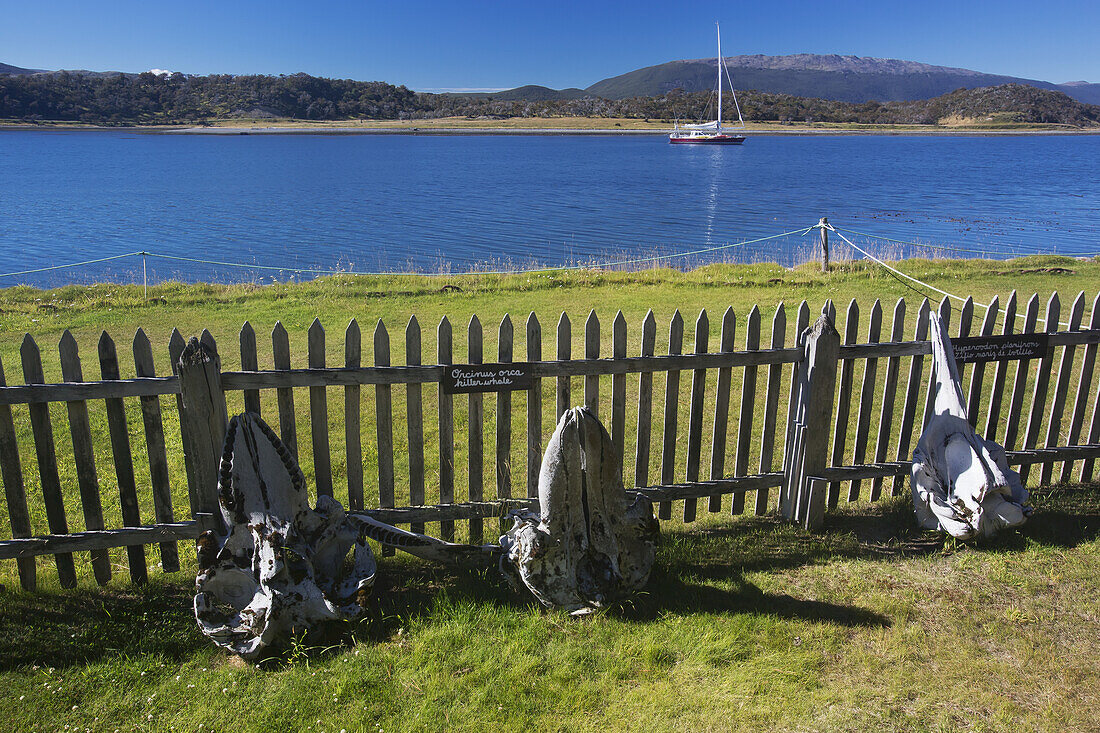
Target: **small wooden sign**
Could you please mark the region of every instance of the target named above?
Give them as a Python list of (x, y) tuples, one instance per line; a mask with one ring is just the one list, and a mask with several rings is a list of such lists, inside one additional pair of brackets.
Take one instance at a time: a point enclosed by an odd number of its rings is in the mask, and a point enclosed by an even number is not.
[(533, 383), (532, 367), (528, 362), (510, 363), (450, 365), (445, 368), (442, 383), (443, 391), (448, 394), (455, 394), (485, 392), (496, 392), (529, 389)]
[(1045, 333), (1032, 333), (1030, 334), (1015, 334), (996, 336), (958, 338), (951, 340), (956, 363), (991, 361), (1016, 360), (1040, 358), (1046, 355), (1049, 347), (1049, 336)]

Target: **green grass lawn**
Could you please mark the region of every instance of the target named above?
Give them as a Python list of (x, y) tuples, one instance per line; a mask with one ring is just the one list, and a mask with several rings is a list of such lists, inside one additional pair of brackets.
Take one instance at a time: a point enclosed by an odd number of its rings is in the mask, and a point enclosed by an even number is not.
[[(384, 558), (369, 618), (327, 641), (307, 640), (257, 669), (219, 652), (199, 634), (189, 611), (195, 567), (188, 547), (181, 547), (185, 569), (168, 576), (153, 570), (148, 587), (127, 584), (124, 552), (112, 551), (116, 580), (100, 589), (91, 582), (86, 553), (77, 556), (80, 588), (61, 592), (50, 560), (38, 561), (39, 593), (20, 591), (13, 561), (0, 561), (0, 720), (11, 730), (291, 730), (356, 731), (528, 729), (541, 730), (1096, 730), (1100, 683), (1100, 487), (1040, 488), (1036, 515), (1022, 531), (977, 547), (963, 547), (915, 529), (906, 497), (847, 505), (827, 515), (825, 533), (811, 536), (772, 518), (703, 513), (698, 523), (667, 522), (652, 582), (634, 602), (583, 621), (543, 612), (492, 574), (456, 573), (407, 558)], [(150, 334), (160, 374), (167, 371), (167, 337), (174, 326), (187, 336), (208, 328), (218, 340), (225, 368), (238, 369), (237, 334), (246, 318), (257, 330), (261, 368), (271, 368), (270, 330), (277, 319), (288, 327), (295, 364), (304, 366), (306, 327), (318, 316), (328, 331), (328, 364), (343, 363), (342, 329), (353, 316), (363, 325), (364, 363), (370, 363), (372, 326), (381, 317), (389, 329), (393, 364), (404, 363), (404, 324), (415, 313), (425, 333), (424, 362), (434, 362), (434, 325), (446, 314), (455, 326), (455, 357), (465, 358), (465, 325), (475, 313), (486, 327), (485, 357), (496, 355), (496, 326), (507, 312), (516, 323), (516, 358), (524, 354), (523, 323), (532, 310), (542, 319), (544, 358), (552, 358), (558, 315), (569, 313), (574, 357), (583, 355), (584, 321), (593, 309), (602, 322), (606, 355), (612, 318), (620, 308), (630, 324), (629, 353), (638, 353), (638, 325), (651, 307), (658, 321), (657, 353), (664, 353), (673, 310), (685, 316), (685, 351), (690, 350), (700, 308), (710, 313), (712, 349), (725, 307), (737, 312), (739, 348), (749, 308), (761, 306), (765, 344), (776, 304), (787, 303), (790, 335), (798, 302), (806, 298), (814, 315), (830, 297), (841, 311), (856, 297), (866, 313), (875, 297), (884, 302), (884, 339), (895, 299), (909, 298), (908, 335), (920, 298), (880, 269), (852, 262), (825, 276), (810, 266), (788, 270), (772, 265), (714, 265), (693, 271), (587, 272), (471, 277), (330, 278), (300, 285), (157, 285), (146, 303), (138, 286), (107, 286), (0, 290), (0, 351), (9, 384), (21, 384), (18, 347), (25, 331), (42, 347), (48, 381), (60, 380), (55, 347), (62, 331), (71, 328), (81, 348), (86, 379), (99, 376), (93, 357), (101, 329), (115, 336), (125, 376), (133, 373), (128, 344), (138, 326)], [(1038, 256), (1007, 262), (909, 260), (902, 269), (940, 288), (985, 302), (995, 295), (1061, 292), (1064, 317), (1076, 292), (1100, 290), (1100, 262)], [(45, 531), (26, 415), (15, 410), (35, 529)], [(147, 486), (140, 415), (128, 405), (139, 487)], [(103, 443), (99, 470), (109, 527), (115, 498), (109, 448)], [(168, 442), (178, 517), (186, 517), (186, 493), (177, 445)], [(75, 483), (66, 464), (64, 405), (57, 405), (54, 426), (66, 491)], [(377, 479), (372, 427), (363, 425), (368, 492)], [(330, 389), (330, 426), (340, 433), (343, 392)], [(66, 499), (72, 528), (83, 528), (74, 487)], [(303, 468), (312, 471), (308, 432), (299, 428)], [(306, 393), (300, 390), (295, 402), (301, 420), (309, 413)], [(338, 497), (344, 468), (333, 444)], [(486, 464), (486, 494), (494, 494), (491, 463)], [(491, 461), (492, 423), (486, 420), (487, 461)], [(106, 432), (100, 415), (93, 410), (93, 430)], [(581, 400), (581, 380), (573, 380), (573, 402)], [(512, 443), (523, 447), (518, 419)], [(455, 425), (460, 455), (465, 428)], [(394, 389), (395, 415), (405, 395)], [(628, 483), (634, 469), (628, 438)], [(435, 413), (426, 390), (425, 416)], [(0, 537), (11, 536), (3, 515)]]

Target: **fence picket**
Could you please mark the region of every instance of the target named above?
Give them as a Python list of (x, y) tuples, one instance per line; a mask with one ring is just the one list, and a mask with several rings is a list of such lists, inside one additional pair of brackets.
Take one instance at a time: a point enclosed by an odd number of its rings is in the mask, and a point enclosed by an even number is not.
[[(675, 482), (675, 460), (677, 423), (678, 419), (680, 370), (671, 370), (666, 372), (666, 376), (662, 446), (661, 483), (667, 485)], [(683, 330), (683, 320), (679, 310), (676, 310), (670, 322), (668, 355), (678, 355), (682, 353)], [(664, 501), (659, 504), (659, 518), (663, 520), (671, 519), (671, 502)]]
[[(772, 471), (774, 459), (774, 446), (783, 364), (769, 364), (766, 389), (764, 423), (762, 432), (759, 473), (768, 473)], [(786, 315), (783, 303), (779, 303), (773, 318), (770, 347), (772, 350), (784, 348), (786, 333)], [(757, 516), (767, 513), (769, 498), (768, 486), (757, 489), (754, 512)]]
[[(86, 400), (66, 402), (74, 454), (74, 459), (86, 530), (105, 530), (100, 492), (100, 487), (95, 465), (94, 451)], [(84, 382), (77, 344), (70, 331), (65, 330), (59, 344), (59, 352), (63, 378), (67, 382)], [(112, 574), (109, 555), (105, 548), (91, 552), (91, 561), (94, 578), (98, 584), (104, 585), (110, 581)]]
[[(991, 388), (984, 437), (988, 440), (995, 441), (998, 427), (1000, 423), (1000, 416), (1007, 373), (1011, 362), (1005, 361), (998, 361), (994, 373), (994, 382)], [(1004, 320), (1002, 324), (1002, 335), (1009, 335), (1014, 332), (1017, 307), (1017, 293), (1013, 290), (1005, 304), (1004, 313)]]
[[(255, 332), (250, 323), (246, 320), (241, 329), (239, 335), (241, 365), (242, 371), (258, 371), (258, 359), (257, 344)], [(258, 389), (251, 389), (243, 391), (244, 407), (246, 412), (251, 412), (257, 415), (261, 415), (260, 393)]]
[[(882, 463), (886, 460), (893, 423), (894, 406), (896, 401), (897, 387), (901, 357), (891, 356), (887, 359), (886, 375), (882, 395), (880, 418), (878, 426), (874, 459), (874, 463)], [(890, 342), (899, 342), (903, 339), (906, 305), (903, 298), (899, 298), (895, 305), (891, 329)], [(872, 481), (870, 500), (875, 501), (880, 499), (883, 477), (875, 477)]]
[[(626, 393), (626, 374), (617, 374), (612, 376), (612, 402), (611, 435), (613, 446), (620, 462), (619, 471), (622, 472), (625, 459)], [(627, 355), (627, 323), (621, 309), (615, 317), (612, 327), (613, 335), (612, 353), (614, 360), (625, 359)]]
[[(639, 374), (638, 408), (638, 423), (636, 441), (636, 456), (634, 482), (635, 487), (648, 486), (652, 426), (653, 380), (653, 371), (644, 371)], [(653, 311), (649, 310), (643, 321), (640, 350), (640, 356), (644, 358), (655, 356), (656, 323)]]
[[(511, 391), (504, 390), (496, 393), (496, 449), (495, 453), (497, 496), (498, 500), (512, 497), (511, 427)], [(506, 314), (498, 327), (498, 363), (509, 363), (513, 361), (513, 349), (514, 329), (510, 316)], [(504, 520), (502, 517), (502, 530)]]
[[(836, 387), (837, 399), (835, 410), (835, 423), (831, 458), (828, 465), (835, 466), (844, 465), (844, 457), (850, 411), (854, 366), (854, 359), (843, 359), (840, 364), (838, 383)], [(847, 310), (843, 345), (854, 345), (858, 337), (859, 308), (856, 300), (852, 299)], [(828, 509), (835, 509), (838, 505), (841, 481), (833, 481), (828, 484), (827, 505)]]
[[(293, 389), (289, 387), (277, 388), (277, 400), (280, 430), (280, 438), (291, 454), (298, 458), (297, 436)], [(288, 332), (280, 321), (276, 323), (272, 331), (273, 361), (275, 370), (291, 370), (291, 361)]]
[[(346, 468), (349, 507), (354, 510), (362, 510), (364, 506), (364, 474), (362, 450), (361, 421), (361, 386), (357, 384), (344, 386), (344, 412), (345, 434)], [(361, 330), (357, 321), (353, 317), (345, 331), (345, 368), (357, 368), (361, 366)]]
[[(692, 381), (690, 399), (686, 470), (685, 480), (691, 484), (699, 480), (702, 437), (703, 407), (705, 393), (706, 369), (694, 369), (692, 373)], [(698, 316), (695, 333), (695, 354), (707, 353), (709, 345), (709, 320), (704, 308)], [(694, 521), (696, 516), (697, 500), (693, 498), (684, 500), (683, 519), (685, 523)]]
[[(922, 433), (924, 428), (928, 423), (934, 410), (934, 400), (935, 386), (932, 372), (930, 367), (929, 381), (925, 394), (925, 406), (922, 420), (920, 427)], [(939, 315), (943, 325), (944, 331), (947, 334), (951, 333), (949, 329), (951, 310), (949, 297), (945, 296), (941, 301), (939, 305)]]
[[(782, 461), (783, 471), (788, 474), (794, 463), (793, 448), (796, 444), (796, 427), (797, 423), (796, 414), (798, 403), (797, 396), (801, 364), (797, 362), (792, 364), (789, 384), (787, 417), (784, 429), (784, 449)], [(809, 324), (810, 311), (807, 301), (803, 300), (800, 305), (797, 312), (794, 338), (795, 346), (799, 351), (804, 353), (807, 331)], [(784, 491), (786, 486), (780, 489), (780, 505), (784, 503)], [(791, 504), (786, 504), (789, 509)]]
[[(1024, 441), (1024, 450), (1036, 447), (1042, 425), (1053, 360), (1054, 347), (1049, 347), (1046, 353), (1040, 360), (1035, 380), (1030, 411)], [(1061, 312), (1059, 295), (1055, 291), (1049, 298), (1046, 310), (1045, 331), (1049, 333), (1057, 330)], [(1026, 486), (1032, 464), (1024, 464), (1020, 469), (1021, 482)]]
[[(600, 323), (595, 310), (591, 310), (585, 324), (585, 359), (589, 360), (598, 359), (600, 352)], [(599, 410), (599, 374), (589, 374), (584, 377), (584, 403), (598, 418)]]
[[(58, 471), (55, 445), (48, 404), (39, 402), (28, 405), (43, 496), (49, 529), (52, 534), (68, 534), (68, 525)], [(44, 378), (39, 348), (28, 332), (25, 337), (20, 348), (25, 384), (44, 384)], [(54, 555), (61, 586), (65, 588), (76, 587), (75, 565), (72, 553)]]
[[(375, 401), (376, 415), (376, 435), (378, 456), (379, 508), (389, 508), (395, 505), (395, 489), (392, 422), (392, 396), (391, 385), (376, 385)], [(390, 366), (390, 342), (388, 332), (382, 320), (378, 319), (373, 337), (374, 362), (376, 366)], [(395, 552), (391, 547), (383, 546), (383, 555), (391, 555)]]
[[(333, 496), (333, 487), (329, 438), (327, 395), (325, 386), (309, 386), (310, 420), (316, 491), (318, 496)], [(319, 318), (315, 318), (307, 333), (307, 355), (309, 369), (324, 369), (326, 364), (326, 353), (325, 332)]]
[[(118, 482), (122, 518), (124, 527), (141, 527), (141, 522), (125, 406), (122, 398), (107, 398), (105, 402), (116, 477)], [(114, 342), (104, 330), (99, 340), (98, 349), (102, 380), (118, 380), (121, 376)], [(146, 583), (147, 571), (144, 545), (131, 545), (126, 548), (131, 580), (136, 584)]]
[[(534, 378), (527, 397), (527, 497), (538, 497), (538, 482), (542, 458), (542, 382), (541, 378)], [(526, 338), (527, 358), (529, 362), (537, 362), (542, 360), (542, 336), (541, 325), (533, 310), (526, 321)]]
[[(483, 393), (469, 393), (468, 398), (468, 440), (469, 460), (468, 471), (469, 475), (468, 498), (470, 502), (479, 502), (483, 500), (483, 482), (484, 460), (483, 437)], [(473, 314), (468, 326), (468, 363), (473, 364), (483, 363), (483, 337), (482, 326), (477, 316)], [(479, 517), (469, 519), (469, 541), (473, 544), (480, 544), (483, 537), (483, 520)]]
[[(2, 475), (9, 520), (13, 539), (30, 538), (33, 533), (26, 498), (24, 478), (11, 408), (9, 404), (1, 404), (0, 409), (0, 471)], [(22, 589), (29, 591), (35, 590), (37, 582), (35, 557), (17, 558), (17, 569)], [(0, 387), (7, 386), (3, 364), (0, 360)]]
[[(916, 355), (911, 358), (908, 375), (896, 456), (897, 461), (909, 461), (909, 453), (923, 373), (923, 355)], [(919, 306), (914, 336), (914, 341), (923, 341), (927, 339), (930, 310), (930, 303), (926, 297)], [(891, 488), (892, 495), (898, 495), (906, 483), (906, 478), (895, 475)]]
[[(1071, 344), (1063, 347), (1054, 394), (1049, 414), (1046, 441), (1046, 446), (1050, 448), (1059, 445), (1061, 425), (1074, 364), (1075, 346)], [(1085, 300), (1085, 292), (1081, 291), (1071, 306), (1069, 324), (1069, 331), (1079, 331), (1083, 317)], [(1049, 485), (1053, 473), (1054, 461), (1046, 461), (1041, 464), (1040, 475), (1040, 485)], [(1057, 331), (1058, 323), (1052, 327)]]
[[(1077, 393), (1067, 441), (1068, 445), (1076, 445), (1080, 439), (1085, 413), (1091, 390), (1097, 351), (1097, 344), (1088, 344), (1085, 350), (1080, 371)], [(1092, 303), (1089, 330), (1095, 330), (1100, 329), (1100, 293)], [(1060, 482), (1065, 483), (1071, 479), (1073, 460), (1063, 463)]]
[[(737, 449), (735, 459), (734, 476), (747, 476), (749, 462), (753, 429), (753, 419), (756, 396), (757, 374), (758, 368), (755, 364), (745, 367), (742, 384), (741, 404), (739, 413)], [(745, 346), (747, 351), (758, 351), (760, 335), (760, 309), (755, 304), (747, 317)], [(745, 503), (745, 492), (738, 492), (733, 495), (731, 513), (736, 514), (743, 514)]]
[[(569, 361), (571, 357), (571, 324), (568, 315), (563, 311), (557, 325), (557, 353), (556, 357), (558, 361)], [(566, 410), (571, 407), (571, 392), (570, 378), (566, 376), (558, 376), (556, 387), (556, 409), (555, 424), (559, 421)]]
[[(969, 389), (967, 405), (967, 417), (971, 426), (976, 428), (982, 395), (986, 362), (979, 361), (973, 364), (973, 369)], [(993, 335), (1000, 308), (998, 296), (994, 296), (990, 302), (981, 326), (981, 336), (986, 337)]]
[[(406, 386), (406, 398), (409, 474), (409, 505), (414, 506), (422, 506), (425, 502), (424, 440), (422, 384), (409, 382)], [(410, 317), (405, 332), (405, 342), (406, 362), (407, 366), (419, 366), (422, 362), (422, 332), (418, 321), (414, 315)], [(425, 528), (423, 523), (415, 523), (411, 525), (412, 532), (423, 533)]]
[[(200, 511), (201, 503), (199, 495), (199, 483), (195, 475), (193, 461), (186, 460), (186, 456), (194, 455), (196, 450), (191, 433), (182, 429), (185, 418), (182, 389), (176, 396), (177, 416), (181, 424), (181, 444), (185, 457), (184, 464), (188, 490), (189, 506), (190, 512), (193, 517)], [(169, 357), (172, 367), (173, 375), (179, 378), (181, 369), (180, 361), (186, 344), (178, 329), (173, 328), (168, 345)]]
[[(853, 463), (860, 466), (864, 462), (870, 429), (870, 422), (877, 376), (877, 358), (871, 357), (864, 361), (864, 367), (861, 385), (859, 410), (857, 420), (857, 426), (853, 452)], [(867, 343), (876, 345), (880, 340), (882, 313), (881, 301), (876, 299), (872, 307), (869, 320)], [(854, 501), (859, 499), (861, 482), (858, 478), (850, 482), (848, 501)]]
[[(709, 479), (713, 481), (724, 477), (732, 374), (732, 367), (723, 367), (718, 369), (718, 376), (715, 401), (712, 440), (712, 448)], [(736, 317), (731, 305), (724, 311), (720, 339), (720, 352), (727, 353), (735, 351)], [(722, 507), (722, 494), (712, 494), (708, 501), (708, 510), (713, 513), (720, 512)]]
[[(1030, 359), (1017, 360), (1017, 365), (1009, 408), (1008, 419), (1003, 447), (1007, 450), (1013, 450), (1017, 442), (1020, 419), (1022, 413)], [(1039, 302), (1038, 294), (1033, 294), (1028, 303), (1025, 313), (1025, 321), (1022, 333), (1031, 333), (1035, 331), (1038, 318)]]
[[(160, 401), (159, 396), (143, 396), (139, 398), (145, 435), (155, 519), (158, 524), (169, 524), (175, 522), (172, 501), (170, 481)], [(151, 344), (143, 329), (138, 328), (132, 345), (137, 377), (156, 377)], [(162, 569), (166, 572), (176, 572), (180, 568), (177, 542), (161, 542), (159, 546)], [(102, 515), (98, 519), (102, 529)]]
[[(972, 328), (974, 309), (974, 302), (972, 297), (968, 296), (961, 307), (959, 319), (959, 325), (957, 333), (958, 338), (965, 338), (969, 336)], [(959, 377), (960, 385), (964, 384), (968, 365), (964, 362), (956, 365)]]
[[(446, 393), (440, 383), (438, 389), (439, 474), (439, 500), (441, 504), (454, 504), (454, 430), (453, 395)], [(443, 365), (453, 364), (452, 327), (448, 318), (443, 316), (437, 328), (437, 362)], [(453, 542), (455, 535), (454, 520), (445, 520), (440, 523), (441, 538)]]

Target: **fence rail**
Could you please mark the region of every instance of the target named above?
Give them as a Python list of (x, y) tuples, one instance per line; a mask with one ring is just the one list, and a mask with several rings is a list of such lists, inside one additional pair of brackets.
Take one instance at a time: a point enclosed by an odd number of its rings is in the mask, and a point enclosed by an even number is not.
[[(223, 368), (218, 346), (208, 331), (189, 343), (176, 331), (166, 349), (173, 371), (157, 375), (150, 341), (140, 329), (131, 343), (135, 377), (122, 379), (114, 341), (105, 333), (97, 343), (98, 378), (86, 381), (76, 340), (66, 331), (58, 345), (62, 383), (45, 383), (40, 348), (28, 334), (20, 348), (24, 384), (8, 386), (0, 363), (0, 458), (11, 539), (0, 540), (0, 559), (15, 559), (23, 587), (36, 587), (36, 555), (53, 555), (60, 582), (67, 588), (78, 582), (74, 554), (88, 552), (92, 574), (98, 584), (111, 581), (110, 548), (125, 547), (131, 581), (146, 578), (146, 545), (159, 545), (160, 566), (168, 573), (179, 568), (177, 543), (219, 525), (216, 472), (228, 409), (262, 413), (302, 464), (315, 490), (390, 522), (411, 524), (417, 531), (436, 521), (442, 537), (483, 541), (489, 521), (516, 507), (533, 505), (543, 447), (557, 417), (576, 401), (599, 413), (623, 457), (626, 486), (657, 503), (659, 517), (670, 520), (679, 501), (682, 522), (696, 521), (700, 511), (766, 514), (778, 505), (784, 516), (813, 524), (842, 501), (877, 500), (904, 487), (912, 445), (931, 411), (926, 339), (931, 302), (912, 310), (900, 299), (887, 325), (883, 304), (848, 304), (839, 324), (832, 302), (823, 309), (840, 330), (833, 346), (807, 342), (812, 312), (804, 300), (790, 316), (782, 304), (766, 319), (758, 306), (745, 315), (739, 335), (737, 314), (728, 308), (713, 328), (709, 312), (700, 312), (688, 334), (679, 312), (660, 330), (652, 311), (633, 330), (620, 312), (607, 328), (593, 311), (575, 333), (581, 348), (574, 359), (574, 323), (562, 313), (549, 344), (534, 312), (518, 327), (507, 316), (493, 330), (495, 353), (485, 360), (485, 328), (475, 315), (464, 328), (464, 361), (457, 359), (452, 325), (446, 317), (436, 327), (434, 360), (425, 355), (422, 324), (412, 317), (393, 351), (386, 323), (375, 323), (365, 350), (360, 326), (354, 319), (343, 332), (343, 359), (333, 365), (325, 327), (316, 319), (305, 334), (305, 355), (292, 356), (288, 331), (278, 323), (270, 333), (270, 369), (262, 369), (256, 329), (246, 322), (239, 333), (239, 369)], [(1057, 331), (1062, 306), (1055, 293), (1045, 307), (1046, 350), (1040, 357), (960, 364), (971, 421), (1004, 446), (1026, 480), (1034, 464), (1037, 482), (1091, 480), (1100, 445), (1095, 365), (1100, 336), (1100, 297), (1093, 301), (1087, 325), (1083, 292), (1069, 308), (1067, 330)], [(531, 380), (517, 391), (451, 394), (442, 385), (451, 370), (472, 365), (521, 367)], [(1014, 292), (1002, 307), (995, 297), (978, 323), (972, 299), (955, 311), (954, 338), (1016, 334), (1018, 302)], [(822, 505), (799, 507), (795, 476), (813, 477)], [(1036, 295), (1025, 304), (1021, 334), (1036, 332), (1041, 304)], [(79, 505), (84, 531), (71, 531), (68, 506)], [(954, 315), (946, 299), (937, 306), (946, 323)], [(190, 519), (175, 519), (185, 495)], [(117, 504), (105, 500), (110, 486), (118, 490)], [(160, 398), (175, 396), (175, 410)]]

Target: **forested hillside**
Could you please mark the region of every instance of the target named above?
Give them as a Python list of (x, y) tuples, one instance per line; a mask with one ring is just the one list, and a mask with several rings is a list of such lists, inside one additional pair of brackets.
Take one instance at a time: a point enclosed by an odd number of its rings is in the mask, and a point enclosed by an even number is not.
[[(193, 124), (233, 117), (276, 117), (307, 120), (380, 119), (417, 119), (454, 116), (498, 118), (572, 116), (690, 121), (711, 118), (712, 93), (675, 90), (659, 95), (612, 99), (590, 96), (578, 98), (511, 98), (416, 93), (404, 87), (384, 83), (320, 78), (302, 74), (287, 76), (202, 76), (138, 74), (91, 75), (63, 72), (48, 74), (0, 75), (0, 119), (34, 122), (43, 120), (111, 124)], [(1059, 92), (1017, 84), (977, 89), (961, 89), (929, 100), (853, 103), (751, 91), (739, 93), (742, 113), (747, 121), (821, 122), (879, 124), (930, 124), (965, 121), (1008, 123), (1055, 123), (1079, 126), (1100, 126), (1100, 107), (1078, 102)], [(733, 99), (727, 94), (723, 114), (726, 119), (737, 119)]]

